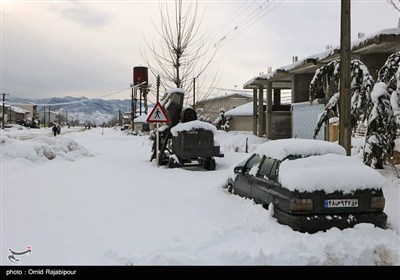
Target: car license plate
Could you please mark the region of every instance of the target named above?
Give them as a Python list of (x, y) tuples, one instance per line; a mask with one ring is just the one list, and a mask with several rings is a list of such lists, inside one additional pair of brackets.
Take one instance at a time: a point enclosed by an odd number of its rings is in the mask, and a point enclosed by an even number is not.
[(329, 200), (325, 200), (324, 204), (325, 208), (332, 208), (351, 207), (358, 207), (358, 199), (333, 199)]

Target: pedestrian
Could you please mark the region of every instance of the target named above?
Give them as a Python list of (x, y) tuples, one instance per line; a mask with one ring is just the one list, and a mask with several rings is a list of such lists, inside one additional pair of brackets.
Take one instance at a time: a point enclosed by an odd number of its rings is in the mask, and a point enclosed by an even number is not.
[(54, 124), (52, 129), (54, 136), (57, 136), (58, 130), (57, 126), (58, 125)]
[(59, 123), (57, 126), (57, 134), (60, 134), (61, 132), (61, 126)]

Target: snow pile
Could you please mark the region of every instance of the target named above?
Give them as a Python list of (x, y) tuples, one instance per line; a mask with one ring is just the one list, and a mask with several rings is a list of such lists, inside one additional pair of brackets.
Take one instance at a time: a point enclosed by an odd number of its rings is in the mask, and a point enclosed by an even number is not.
[(255, 151), (256, 153), (267, 156), (267, 157), (282, 160), (290, 155), (304, 157), (314, 155), (321, 155), (331, 153), (345, 155), (346, 153), (344, 148), (336, 144), (320, 140), (300, 139), (292, 138), (290, 139), (285, 139), (270, 141), (266, 143), (259, 146)]
[(174, 137), (178, 136), (178, 133), (184, 131), (190, 131), (196, 129), (202, 129), (211, 131), (215, 134), (217, 131), (216, 127), (213, 125), (209, 123), (200, 121), (198, 120), (194, 120), (196, 121), (192, 121), (184, 123), (180, 123), (175, 126), (172, 129), (171, 127), (171, 132)]
[(282, 186), (292, 191), (297, 190), (310, 192), (318, 190), (322, 190), (327, 193), (331, 193), (337, 191), (342, 191), (345, 193), (349, 193), (357, 189), (365, 189), (370, 188), (375, 189), (384, 187), (384, 178), (375, 170), (365, 165), (356, 158), (333, 154), (325, 154), (327, 155), (315, 156), (293, 160), (286, 160), (281, 163), (279, 174), (279, 180)]
[(215, 134), (215, 139), (220, 143), (221, 149), (225, 152), (246, 152), (246, 138), (247, 140), (248, 148), (248, 152), (254, 151), (259, 144), (265, 143), (266, 139), (264, 138), (258, 137), (254, 135), (250, 132), (248, 133), (232, 131), (226, 132), (219, 130), (217, 134)]
[(59, 157), (72, 161), (78, 158), (89, 156), (88, 150), (73, 140), (62, 136), (52, 138), (44, 137), (38, 137), (28, 140), (22, 140), (11, 138), (6, 136), (1, 138), (1, 153), (2, 159), (8, 160), (20, 158), (26, 159), (35, 162), (47, 159), (50, 160)]

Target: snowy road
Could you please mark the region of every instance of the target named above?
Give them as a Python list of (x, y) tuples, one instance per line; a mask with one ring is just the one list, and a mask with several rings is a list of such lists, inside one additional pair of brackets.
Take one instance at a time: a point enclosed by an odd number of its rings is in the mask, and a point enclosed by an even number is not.
[[(157, 168), (154, 162), (150, 164), (150, 143), (147, 137), (127, 136), (120, 131), (99, 128), (79, 132), (75, 132), (51, 138), (51, 143), (44, 139), (38, 140), (34, 145), (51, 145), (57, 156), (52, 160), (27, 156), (29, 147), (22, 141), (3, 145), (1, 171), (1, 264), (9, 264), (9, 250), (24, 251), (29, 244), (32, 248), (32, 254), (20, 256), (21, 263), (25, 265), (34, 264), (234, 264), (317, 264), (351, 265), (400, 264), (400, 239), (398, 223), (392, 221), (392, 229), (384, 230), (365, 224), (342, 231), (335, 229), (310, 235), (292, 231), (289, 227), (278, 224), (268, 211), (248, 200), (229, 194), (221, 187), (226, 178), (229, 166), (242, 158), (245, 154), (234, 152), (236, 146), (249, 136), (250, 144), (256, 145), (257, 139), (251, 136), (220, 134), (217, 139), (225, 149), (225, 158), (217, 158), (217, 171), (205, 171), (200, 168), (171, 169)], [(388, 186), (389, 194), (394, 194), (387, 208), (393, 212), (399, 209), (399, 192), (394, 190), (400, 180), (394, 178)], [(62, 156), (62, 145), (70, 145), (71, 139), (81, 145), (70, 156)], [(398, 214), (388, 213), (390, 219), (398, 219)], [(23, 152), (12, 152), (24, 145)]]

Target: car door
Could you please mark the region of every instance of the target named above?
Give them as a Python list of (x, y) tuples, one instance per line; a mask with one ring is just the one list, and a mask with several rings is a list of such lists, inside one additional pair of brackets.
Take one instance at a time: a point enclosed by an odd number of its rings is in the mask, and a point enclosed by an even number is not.
[(251, 196), (251, 185), (256, 173), (256, 169), (261, 161), (261, 159), (260, 155), (256, 154), (254, 154), (254, 155), (250, 157), (244, 166), (242, 172), (237, 175), (235, 182), (235, 191), (240, 195), (245, 196), (250, 198)]
[(278, 161), (274, 159), (268, 158), (264, 158), (259, 167), (256, 177), (253, 179), (252, 184), (251, 195), (254, 200), (258, 203), (265, 205), (269, 205), (273, 200), (272, 191), (273, 187), (279, 185), (276, 181), (277, 177), (277, 171)]

